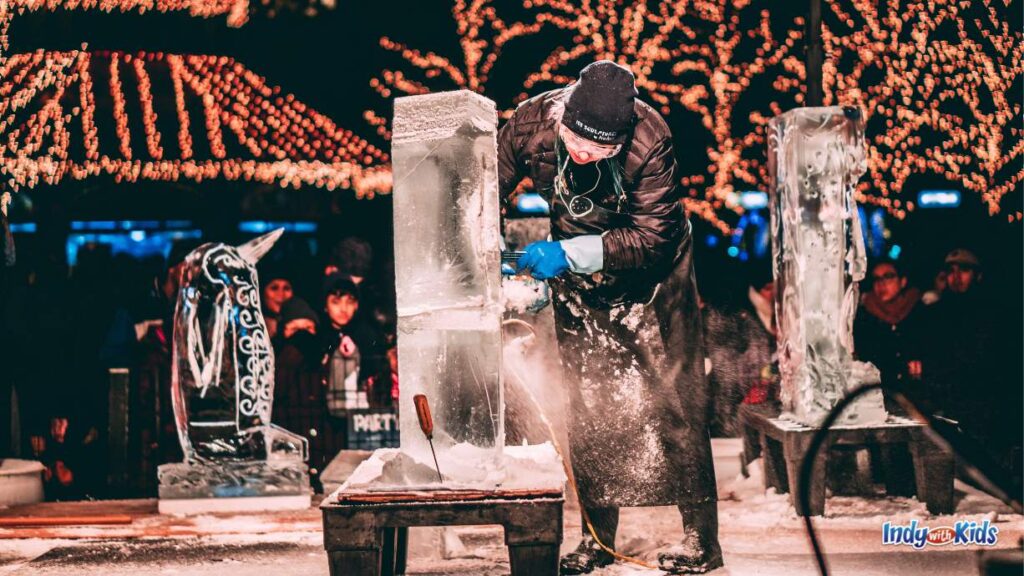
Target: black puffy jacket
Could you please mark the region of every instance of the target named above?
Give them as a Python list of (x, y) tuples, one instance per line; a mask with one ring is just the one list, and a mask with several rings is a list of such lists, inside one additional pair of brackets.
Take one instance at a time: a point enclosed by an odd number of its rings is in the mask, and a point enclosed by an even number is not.
[[(594, 231), (603, 234), (604, 270), (611, 272), (644, 270), (642, 275), (657, 283), (671, 271), (680, 255), (679, 248), (688, 229), (677, 186), (676, 165), (669, 127), (655, 109), (636, 99), (634, 132), (617, 159), (623, 167), (623, 188), (627, 197), (626, 204), (605, 230)], [(566, 88), (543, 93), (522, 103), (498, 134), (498, 151), (500, 192), (504, 203), (510, 202), (518, 184), (526, 177), (531, 178), (534, 190), (552, 202), (553, 186), (557, 171), (556, 159), (557, 129), (563, 100), (569, 95)], [(562, 237), (590, 232), (574, 231), (577, 225), (553, 214), (552, 222), (553, 234), (563, 231)], [(617, 211), (616, 197), (594, 198), (596, 206), (612, 211)]]

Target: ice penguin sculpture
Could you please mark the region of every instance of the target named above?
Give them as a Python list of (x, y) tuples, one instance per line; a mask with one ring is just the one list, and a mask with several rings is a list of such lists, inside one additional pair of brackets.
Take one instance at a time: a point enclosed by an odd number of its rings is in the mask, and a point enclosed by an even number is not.
[(268, 501), (269, 496), (305, 496), (303, 505), (308, 506), (309, 492), (305, 463), (306, 440), (270, 423), (273, 399), (274, 357), (260, 305), (256, 262), (267, 253), (281, 235), (280, 229), (235, 247), (219, 243), (205, 243), (187, 256), (181, 273), (179, 296), (174, 314), (171, 401), (185, 462), (159, 467), (161, 511), (279, 508), (282, 503)]

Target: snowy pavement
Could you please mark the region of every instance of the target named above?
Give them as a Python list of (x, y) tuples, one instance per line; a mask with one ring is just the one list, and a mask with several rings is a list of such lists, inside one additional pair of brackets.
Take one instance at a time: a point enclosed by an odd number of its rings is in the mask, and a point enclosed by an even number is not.
[[(177, 520), (172, 536), (126, 537), (125, 526), (95, 527), (67, 532), (65, 538), (10, 539), (11, 532), (0, 528), (0, 576), (92, 574), (135, 576), (153, 574), (209, 576), (327, 575), (328, 570), (315, 510), (275, 526), (260, 516), (214, 516)], [(866, 498), (840, 496), (828, 498), (825, 517), (816, 521), (834, 574), (866, 576), (914, 575), (943, 576), (978, 574), (975, 550), (948, 546), (917, 551), (904, 547), (895, 549), (881, 545), (881, 525), (887, 521), (903, 523), (914, 519), (931, 527), (947, 526), (960, 519), (989, 520), (1000, 528), (998, 548), (1012, 548), (1022, 538), (1024, 520), (997, 501), (966, 486), (957, 483), (957, 513), (948, 517), (932, 517), (916, 499), (879, 497)], [(720, 469), (720, 532), (727, 568), (714, 573), (719, 576), (800, 576), (817, 574), (800, 518), (794, 514), (786, 496), (762, 493), (758, 465), (755, 461), (750, 478), (739, 479)], [(411, 530), (409, 574), (423, 575), (476, 576), (508, 574), (508, 564), (500, 527), (463, 527), (445, 530), (434, 528)], [(675, 508), (633, 508), (624, 510), (618, 540), (619, 551), (651, 562), (659, 551), (676, 543), (682, 531)], [(580, 532), (578, 510), (567, 503), (564, 551), (576, 546)], [(594, 573), (600, 576), (655, 575), (661, 572), (619, 563)], [(136, 520), (137, 527), (159, 521), (151, 517)]]

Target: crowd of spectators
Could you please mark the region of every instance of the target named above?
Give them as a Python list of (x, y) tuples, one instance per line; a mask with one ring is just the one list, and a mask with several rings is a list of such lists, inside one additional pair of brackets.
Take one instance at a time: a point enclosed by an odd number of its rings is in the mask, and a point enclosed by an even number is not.
[[(57, 262), (44, 262), (22, 276), (8, 278), (0, 346), (5, 379), (15, 389), (17, 421), (8, 438), (15, 454), (45, 463), (48, 497), (61, 499), (107, 496), (108, 369), (128, 367), (132, 372), (131, 414), (137, 415), (129, 447), (148, 480), (137, 487), (140, 494), (155, 492), (155, 465), (182, 460), (170, 400), (171, 320), (178, 291), (177, 268), (194, 245), (176, 246), (169, 259), (135, 260), (101, 244), (84, 247), (71, 274)], [(958, 249), (947, 254), (930, 286), (914, 287), (899, 261), (874, 261), (861, 289), (861, 302), (854, 325), (855, 355), (879, 367), (884, 388), (904, 390), (925, 408), (952, 420), (989, 450), (997, 461), (1020, 475), (1021, 378), (1019, 357), (1021, 329), (1019, 316), (1007, 315), (988, 290), (982, 261), (970, 250)], [(392, 268), (374, 259), (370, 244), (359, 238), (345, 238), (332, 247), (322, 259), (275, 258), (272, 251), (260, 265), (261, 300), (276, 359), (273, 423), (304, 436), (309, 441), (311, 477), (318, 488), (318, 476), (338, 451), (352, 446), (347, 418), (360, 411), (393, 409), (399, 395)], [(742, 404), (778, 405), (779, 381), (775, 351), (774, 285), (768, 266), (749, 265), (733, 298), (720, 298), (717, 289), (701, 283), (708, 372), (713, 393), (712, 435), (741, 436), (737, 413)], [(886, 393), (887, 408), (896, 414), (904, 410)]]
[[(15, 398), (14, 406), (3, 409), (17, 417), (3, 438), (3, 453), (43, 461), (48, 499), (73, 499), (115, 496), (109, 483), (108, 425), (110, 368), (128, 368), (131, 374), (129, 456), (133, 472), (140, 478), (126, 495), (154, 493), (156, 465), (182, 459), (170, 398), (172, 318), (177, 297), (181, 261), (199, 243), (187, 241), (173, 247), (169, 258), (136, 259), (125, 254), (112, 254), (109, 244), (85, 244), (71, 270), (56, 261), (37, 263), (28, 271), (19, 269), (4, 279), (6, 296), (2, 308), (4, 327), (0, 349), (4, 371), (2, 395)], [(309, 441), (311, 478), (317, 488), (319, 475), (336, 452), (349, 446), (347, 419), (355, 411), (391, 409), (398, 393), (394, 305), (388, 266), (375, 263), (369, 242), (350, 236), (333, 245), (324, 258), (292, 258), (290, 254), (268, 254), (258, 267), (262, 307), (277, 359), (273, 422), (303, 436)]]

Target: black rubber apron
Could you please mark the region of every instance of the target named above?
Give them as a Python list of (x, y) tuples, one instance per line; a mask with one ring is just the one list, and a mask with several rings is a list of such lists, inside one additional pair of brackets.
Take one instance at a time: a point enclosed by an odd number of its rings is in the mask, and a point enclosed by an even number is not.
[[(564, 381), (568, 388), (570, 454), (583, 505), (588, 508), (690, 504), (716, 500), (715, 481), (707, 428), (708, 390), (705, 378), (702, 327), (692, 272), (690, 236), (688, 230), (673, 265), (660, 283), (630, 282), (630, 273), (581, 275), (570, 272), (550, 281)], [(601, 161), (602, 180), (589, 195), (595, 207), (586, 214), (571, 215), (566, 206), (577, 192), (571, 188), (566, 195), (552, 191), (552, 236), (558, 240), (628, 226), (627, 203), (607, 176), (609, 170), (618, 169), (617, 161)], [(571, 161), (568, 166), (577, 170), (568, 184), (587, 191), (592, 187), (594, 166), (574, 167)]]

